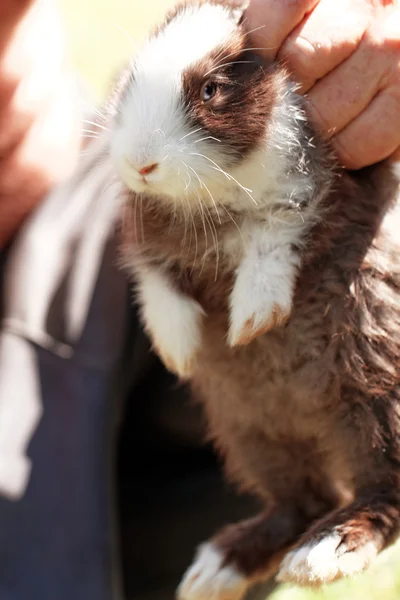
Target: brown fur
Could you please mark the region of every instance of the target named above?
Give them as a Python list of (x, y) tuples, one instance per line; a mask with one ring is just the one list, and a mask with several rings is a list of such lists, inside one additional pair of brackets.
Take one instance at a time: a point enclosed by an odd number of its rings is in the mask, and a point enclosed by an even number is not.
[[(204, 131), (220, 139), (225, 148), (229, 148), (233, 163), (239, 161), (260, 142), (265, 139), (268, 120), (276, 95), (276, 79), (266, 76), (263, 66), (253, 53), (246, 50), (245, 39), (238, 31), (237, 38), (232, 39), (226, 47), (218, 49), (199, 64), (192, 68), (184, 77), (185, 96), (190, 107), (189, 116), (194, 128), (201, 126)], [(217, 96), (209, 103), (205, 104), (197, 102), (198, 92), (203, 82), (209, 80), (218, 84)], [(215, 70), (217, 66), (226, 64), (226, 67)], [(249, 110), (243, 111), (243, 105), (247, 106)]]
[[(344, 173), (324, 203), (328, 209), (324, 222), (313, 231), (296, 292), (293, 312), (286, 326), (278, 327), (245, 346), (234, 349), (227, 348), (227, 300), (233, 281), (233, 273), (225, 272), (215, 281), (215, 262), (196, 263), (194, 245), (185, 246), (184, 222), (176, 222), (164, 236), (168, 213), (155, 206), (143, 206), (144, 246), (148, 243), (154, 258), (169, 259), (183, 290), (197, 299), (207, 311), (203, 343), (192, 382), (195, 393), (205, 404), (212, 438), (224, 457), (230, 478), (260, 496), (273, 511), (276, 506), (291, 513), (290, 535), (275, 536), (273, 549), (269, 529), (277, 527), (275, 513), (264, 522), (264, 529), (256, 527), (255, 535), (264, 539), (266, 546), (254, 540), (253, 553), (235, 537), (235, 551), (223, 534), (216, 541), (245, 573), (252, 577), (259, 573), (264, 577), (276, 563), (276, 553), (289, 547), (314, 519), (361, 496), (366, 498), (359, 515), (369, 515), (368, 526), (374, 525), (383, 547), (397, 536), (399, 523), (400, 408), (400, 244), (379, 229), (383, 216), (393, 201), (394, 186), (389, 188), (390, 176), (382, 166), (353, 176)], [(382, 512), (381, 521), (372, 515), (382, 490), (389, 490), (386, 510), (395, 514), (388, 522)], [(124, 231), (130, 245), (136, 232), (134, 220), (127, 218), (133, 229)], [(203, 228), (198, 224), (198, 244), (206, 245)], [(361, 516), (351, 518), (357, 530), (364, 530)], [(231, 228), (234, 224), (228, 219), (217, 228)], [(400, 219), (400, 204), (391, 218)], [(343, 523), (344, 530), (354, 529), (350, 523)], [(135, 212), (129, 204), (126, 210)]]
[[(247, 215), (210, 212), (215, 232), (197, 212), (190, 223), (181, 211), (174, 212), (155, 197), (128, 200), (124, 217), (123, 255), (131, 256), (133, 247), (144, 260), (168, 270), (182, 291), (197, 300), (206, 312), (201, 349), (197, 357), (191, 382), (194, 396), (205, 405), (211, 438), (225, 459), (227, 475), (244, 489), (255, 492), (265, 505), (265, 514), (221, 532), (214, 540), (226, 559), (251, 580), (266, 577), (277, 565), (284, 552), (296, 543), (311, 543), (336, 528), (345, 546), (355, 549), (372, 539), (380, 551), (400, 534), (400, 243), (389, 229), (400, 225), (398, 186), (385, 164), (352, 174), (335, 170), (321, 148), (309, 149), (308, 164), (313, 171), (321, 199), (318, 208), (320, 220), (314, 225), (305, 248), (291, 315), (285, 325), (276, 314), (276, 327), (233, 349), (227, 346), (228, 300), (235, 277), (234, 268), (225, 255), (217, 261), (218, 245), (214, 239), (233, 231)], [(275, 96), (267, 73), (262, 84), (258, 78), (262, 72), (256, 65), (247, 74), (249, 85), (226, 92), (232, 94), (231, 110), (235, 110), (235, 94), (258, 94), (254, 111), (245, 118), (238, 107), (238, 128), (229, 133), (217, 112), (198, 106), (192, 117), (219, 138), (237, 136), (238, 156), (257, 144), (258, 134), (252, 125), (265, 119)], [(200, 87), (193, 74), (187, 74), (187, 93)], [(239, 73), (230, 74), (231, 79), (241, 78)], [(209, 69), (208, 61), (198, 69)]]

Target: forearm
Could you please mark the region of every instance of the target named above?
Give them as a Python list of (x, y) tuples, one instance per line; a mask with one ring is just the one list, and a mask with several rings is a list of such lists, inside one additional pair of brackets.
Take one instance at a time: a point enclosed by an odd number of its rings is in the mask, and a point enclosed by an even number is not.
[(53, 186), (71, 172), (77, 159), (80, 133), (80, 109), (76, 88), (67, 59), (63, 33), (55, 3), (51, 0), (3, 0), (0, 7), (0, 249), (4, 246), (28, 214)]

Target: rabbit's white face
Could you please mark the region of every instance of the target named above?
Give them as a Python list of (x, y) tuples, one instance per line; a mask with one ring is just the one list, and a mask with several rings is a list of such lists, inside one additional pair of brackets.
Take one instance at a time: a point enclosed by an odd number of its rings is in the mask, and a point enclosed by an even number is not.
[[(112, 153), (116, 167), (126, 186), (135, 192), (171, 197), (175, 202), (189, 197), (192, 202), (196, 202), (196, 197), (211, 198), (215, 190), (234, 185), (240, 191), (240, 186), (233, 182), (239, 177), (248, 157), (264, 145), (268, 120), (274, 96), (272, 78), (266, 75), (256, 57), (247, 47), (247, 39), (240, 21), (244, 11), (221, 4), (204, 2), (181, 7), (159, 32), (149, 40), (134, 61), (130, 80), (123, 95), (112, 136)], [(256, 166), (260, 172), (262, 158)]]

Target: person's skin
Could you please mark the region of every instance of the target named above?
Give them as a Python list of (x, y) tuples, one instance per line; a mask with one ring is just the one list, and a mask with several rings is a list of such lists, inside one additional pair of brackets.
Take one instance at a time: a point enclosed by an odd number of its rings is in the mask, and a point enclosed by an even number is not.
[(61, 24), (56, 13), (56, 4), (51, 0), (0, 0), (0, 250), (4, 247), (32, 209), (54, 185), (70, 173), (77, 159), (80, 133), (80, 118), (76, 84), (67, 61)]
[(301, 91), (308, 96), (310, 115), (318, 130), (327, 138), (331, 140), (341, 163), (347, 168), (356, 169), (372, 164), (389, 157), (399, 160), (400, 134), (400, 6), (398, 0), (251, 0), (246, 16), (249, 30), (257, 29), (252, 33), (252, 45), (263, 48), (263, 54), (269, 59), (277, 58), (287, 63), (295, 78), (301, 85)]

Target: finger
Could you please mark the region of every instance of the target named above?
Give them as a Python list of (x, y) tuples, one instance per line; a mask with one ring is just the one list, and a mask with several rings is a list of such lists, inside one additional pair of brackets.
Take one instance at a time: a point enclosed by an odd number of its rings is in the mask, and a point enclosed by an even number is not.
[(304, 19), (305, 15), (313, 9), (317, 4), (319, 0), (251, 0), (248, 8), (246, 12), (246, 18), (247, 28), (250, 33), (253, 46), (261, 49), (262, 55), (268, 60), (273, 60), (276, 56), (281, 45), (290, 32)]
[(332, 143), (340, 162), (348, 169), (358, 169), (378, 162), (395, 154), (400, 146), (400, 130), (398, 126), (400, 122), (400, 90), (394, 87), (380, 93), (360, 116), (349, 124), (345, 129), (332, 139)]
[(317, 128), (328, 139), (342, 130), (366, 108), (377, 94), (386, 87), (396, 87), (400, 86), (399, 66), (400, 62), (400, 41), (399, 37), (400, 25), (400, 10), (397, 15), (399, 26), (397, 33), (391, 32), (395, 15), (390, 13), (390, 18), (381, 19), (375, 23), (373, 29), (368, 30), (356, 51), (336, 69), (327, 75), (312, 88), (308, 94), (310, 115)]
[(293, 73), (294, 77), (302, 86), (301, 90), (303, 93), (312, 87), (317, 81), (335, 68), (351, 55), (359, 45), (371, 19), (372, 8), (369, 0), (321, 0), (311, 14), (288, 36), (279, 52), (278, 57), (286, 62)]
[(315, 125), (323, 132), (325, 138), (329, 138), (338, 133), (351, 121), (359, 115), (369, 104), (380, 89), (382, 78), (382, 71), (390, 68), (390, 57), (384, 55), (376, 54), (373, 49), (360, 49), (356, 53), (312, 88), (308, 95), (310, 116)]

